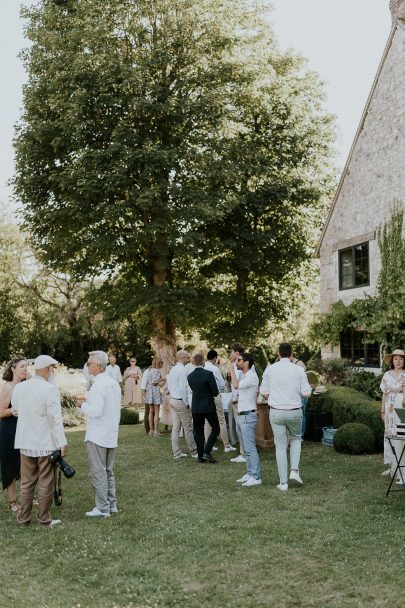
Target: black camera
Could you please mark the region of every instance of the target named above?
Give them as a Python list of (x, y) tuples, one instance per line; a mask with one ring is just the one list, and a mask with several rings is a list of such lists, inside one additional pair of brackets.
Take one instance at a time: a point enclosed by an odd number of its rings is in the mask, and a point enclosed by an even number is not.
[(56, 450), (50, 454), (49, 459), (50, 462), (56, 464), (62, 472), (66, 478), (72, 478), (75, 474), (75, 469), (70, 465), (63, 459), (59, 450)]

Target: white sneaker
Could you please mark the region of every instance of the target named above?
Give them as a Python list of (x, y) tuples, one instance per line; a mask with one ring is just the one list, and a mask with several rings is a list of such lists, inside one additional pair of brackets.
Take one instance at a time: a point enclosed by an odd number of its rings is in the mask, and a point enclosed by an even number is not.
[(405, 480), (403, 481), (400, 479), (398, 479), (395, 483), (398, 485), (405, 485)]
[(236, 451), (237, 448), (231, 445), (224, 447), (224, 452), (229, 452)]
[(191, 454), (191, 457), (195, 459), (199, 458), (198, 457), (198, 453), (194, 453), (196, 454)]
[(117, 507), (112, 507), (114, 508), (110, 508), (110, 514), (114, 514), (118, 513), (118, 511)]
[(218, 451), (218, 447), (214, 446), (212, 447), (212, 451)]
[(51, 520), (51, 521), (48, 525), (47, 527), (53, 527), (62, 523), (63, 522), (59, 519), (54, 519), (56, 520)]
[(243, 483), (247, 481), (249, 478), (250, 480), (250, 475), (248, 475), (247, 472), (244, 476), (237, 480), (235, 481), (238, 483)]
[(244, 456), (240, 455), (234, 458), (230, 459), (230, 462), (241, 463), (246, 463), (246, 458)]
[(260, 479), (256, 479), (252, 477), (250, 477), (246, 482), (242, 483), (243, 488), (244, 487), (248, 487), (257, 486), (262, 484), (262, 480)]
[(288, 490), (288, 483), (281, 484), (281, 483), (277, 485), (277, 489), (284, 492)]
[(388, 469), (387, 469), (381, 473), (381, 476), (392, 476), (392, 473), (390, 468)]
[(188, 456), (186, 453), (181, 452), (179, 455), (175, 456), (174, 455), (174, 459), (179, 459), (184, 458)]
[(110, 513), (109, 512), (107, 513), (102, 512), (96, 507), (94, 507), (92, 511), (86, 512), (86, 517), (103, 517), (101, 518), (111, 517)]
[(298, 483), (302, 485), (303, 483), (303, 482), (299, 474), (299, 471), (295, 471), (291, 470), (290, 474), (289, 479)]

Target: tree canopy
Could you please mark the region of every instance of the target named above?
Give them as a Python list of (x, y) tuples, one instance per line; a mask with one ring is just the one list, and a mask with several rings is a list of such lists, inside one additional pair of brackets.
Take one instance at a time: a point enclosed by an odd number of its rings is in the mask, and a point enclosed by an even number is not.
[(245, 0), (108, 0), (68, 0), (62, 3), (49, 0), (24, 10), (30, 47), (23, 54), (29, 78), (24, 90), (24, 110), (15, 138), (16, 161), (15, 194), (23, 204), (22, 215), (38, 256), (52, 269), (83, 279), (99, 274), (108, 279), (99, 295), (100, 306), (112, 301), (123, 315), (132, 315), (161, 351), (174, 348), (176, 326), (186, 332), (196, 327), (210, 339), (227, 343), (233, 339), (254, 339), (268, 318), (280, 318), (298, 295), (330, 190), (331, 118), (322, 110), (322, 87), (314, 73), (306, 72), (301, 58), (278, 50), (269, 22), (265, 3)]

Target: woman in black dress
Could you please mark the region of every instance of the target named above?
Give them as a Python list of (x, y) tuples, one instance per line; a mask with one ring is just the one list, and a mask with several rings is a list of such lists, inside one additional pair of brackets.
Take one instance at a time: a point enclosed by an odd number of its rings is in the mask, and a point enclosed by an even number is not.
[(20, 476), (20, 451), (14, 449), (14, 444), (17, 420), (12, 414), (11, 409), (11, 397), (15, 385), (27, 378), (27, 362), (25, 358), (21, 357), (16, 357), (7, 363), (2, 379), (6, 381), (0, 388), (0, 458), (1, 476), (3, 487), (7, 492), (9, 509), (14, 513), (18, 512), (20, 508), (16, 499), (16, 481)]

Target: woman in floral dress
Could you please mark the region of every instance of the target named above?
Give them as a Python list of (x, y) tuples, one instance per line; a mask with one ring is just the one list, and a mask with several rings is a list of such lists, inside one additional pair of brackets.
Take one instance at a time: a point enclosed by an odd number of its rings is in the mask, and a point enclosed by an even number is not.
[[(385, 426), (384, 451), (384, 464), (389, 465), (389, 468), (381, 474), (383, 475), (393, 475), (396, 465), (395, 459), (388, 441), (386, 437), (389, 435), (396, 435), (399, 418), (396, 413), (394, 408), (404, 408), (405, 370), (405, 355), (404, 351), (397, 349), (391, 354), (384, 355), (384, 361), (389, 364), (391, 369), (384, 374), (382, 380), (380, 387), (383, 393), (381, 411), (381, 417)], [(398, 457), (402, 448), (402, 442), (398, 441), (393, 441)], [(400, 479), (398, 475), (399, 483)]]
[(142, 402), (141, 386), (142, 374), (141, 369), (137, 365), (137, 361), (135, 357), (131, 357), (130, 362), (130, 366), (125, 370), (123, 378), (124, 382), (124, 396), (123, 401), (124, 405), (132, 405), (137, 406), (141, 404)]
[(152, 364), (148, 372), (146, 388), (144, 402), (149, 405), (149, 414), (150, 436), (159, 436), (159, 411), (163, 399), (160, 387), (165, 382), (162, 377), (160, 371), (163, 366), (163, 362), (160, 358), (155, 356), (152, 361)]

